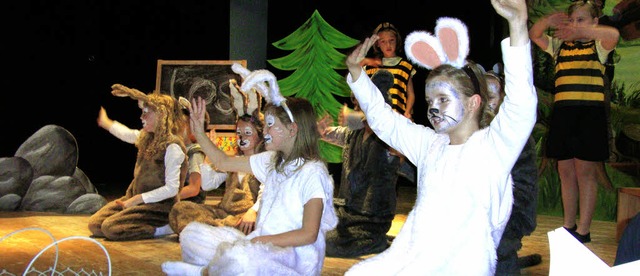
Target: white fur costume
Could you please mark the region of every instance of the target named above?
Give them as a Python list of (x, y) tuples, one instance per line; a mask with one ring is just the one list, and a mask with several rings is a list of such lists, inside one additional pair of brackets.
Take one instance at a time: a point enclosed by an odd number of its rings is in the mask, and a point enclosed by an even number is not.
[[(466, 143), (459, 145), (450, 145), (448, 135), (435, 133), (433, 129), (414, 123), (391, 110), (373, 84), (363, 72), (354, 83), (351, 74), (346, 78), (366, 116), (368, 122), (376, 134), (385, 142), (399, 151), (418, 167), (418, 186), (416, 202), (405, 223), (389, 249), (352, 267), (345, 275), (494, 275), (496, 261), (496, 249), (509, 217), (513, 201), (510, 172), (530, 134), (536, 119), (537, 98), (533, 80), (530, 46), (511, 47), (507, 38), (501, 42), (506, 78), (506, 96), (498, 114), (489, 126), (473, 133)], [(467, 54), (464, 46), (449, 45), (445, 42), (464, 41), (466, 29), (461, 33), (458, 26), (449, 28), (446, 24), (462, 24), (445, 20), (439, 21), (437, 31), (445, 30), (446, 35), (438, 34), (437, 38), (427, 33), (407, 37), (406, 50), (410, 59), (426, 67), (421, 61), (431, 59), (460, 68)]]
[[(231, 227), (216, 227), (196, 222), (189, 223), (180, 234), (180, 240), (183, 262), (166, 262), (161, 266), (167, 275), (200, 275), (204, 267), (208, 267), (209, 275), (320, 275), (325, 257), (325, 233), (337, 226), (337, 218), (333, 204), (333, 180), (323, 162), (298, 159), (287, 164), (282, 174), (275, 170), (273, 162), (276, 152), (268, 151), (252, 155), (249, 159), (252, 173), (262, 183), (261, 200), (254, 231), (246, 236), (241, 232)], [(280, 234), (302, 228), (304, 206), (310, 199), (319, 198), (323, 200), (323, 211), (317, 238), (314, 243), (302, 246), (282, 248), (271, 244), (253, 243), (249, 241), (253, 238), (259, 236)], [(251, 72), (238, 65), (233, 65), (234, 71), (242, 75), (245, 80), (240, 90), (247, 91), (254, 85), (268, 102), (283, 106), (293, 121), (291, 113), (286, 105), (286, 100), (279, 93), (274, 75), (265, 70)], [(262, 83), (268, 81), (269, 87)]]
[[(337, 221), (332, 199), (333, 191), (333, 181), (324, 164), (320, 162), (299, 162), (288, 166), (285, 174), (280, 174), (270, 169), (274, 151), (251, 155), (251, 166), (256, 178), (265, 184), (255, 230), (247, 236), (233, 227), (215, 227), (197, 222), (189, 223), (180, 234), (180, 240), (183, 262), (203, 267), (208, 265), (209, 275), (320, 275), (325, 255), (325, 233), (336, 227)], [(323, 198), (324, 208), (318, 238), (313, 244), (303, 246), (282, 248), (268, 244), (259, 244), (249, 242), (253, 237), (281, 233), (301, 228), (304, 206), (312, 198)], [(169, 275), (190, 275), (186, 270), (173, 271), (179, 262), (168, 262), (163, 265), (163, 271)], [(298, 166), (303, 167), (294, 172)]]

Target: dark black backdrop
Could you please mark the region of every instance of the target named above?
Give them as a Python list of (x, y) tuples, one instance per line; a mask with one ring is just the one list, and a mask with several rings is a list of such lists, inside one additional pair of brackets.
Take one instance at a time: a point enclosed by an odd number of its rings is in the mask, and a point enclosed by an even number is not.
[(140, 112), (135, 101), (128, 98), (113, 97), (110, 93), (112, 83), (119, 83), (148, 92), (155, 89), (157, 59), (176, 60), (227, 60), (229, 56), (229, 3), (225, 1), (204, 1), (192, 0), (170, 1), (112, 0), (89, 0), (33, 1), (5, 1), (0, 19), (3, 49), (0, 53), (4, 68), (0, 122), (1, 136), (0, 157), (12, 156), (23, 141), (44, 125), (55, 124), (64, 127), (75, 136), (79, 147), (79, 166), (97, 187), (105, 182), (126, 187), (131, 179), (136, 151), (134, 146), (120, 141), (96, 125), (96, 120), (100, 105), (104, 106), (111, 117), (133, 128), (140, 128)]
[[(44, 125), (55, 124), (64, 127), (75, 136), (79, 147), (79, 166), (99, 189), (105, 184), (126, 187), (131, 179), (136, 152), (135, 147), (118, 140), (96, 125), (96, 119), (100, 106), (104, 106), (111, 117), (131, 127), (140, 127), (139, 110), (133, 100), (115, 97), (110, 94), (110, 84), (119, 83), (148, 92), (155, 88), (157, 60), (229, 60), (229, 2), (213, 0), (150, 1), (136, 0), (48, 0), (36, 1), (5, 1), (0, 12), (0, 20), (2, 41), (0, 55), (4, 70), (1, 78), (3, 85), (0, 95), (0, 157), (12, 156), (23, 141)], [(286, 37), (307, 20), (316, 8), (329, 24), (352, 38), (361, 39), (369, 35), (378, 23), (389, 20), (405, 35), (412, 30), (423, 29), (432, 31), (436, 19), (441, 16), (459, 17), (466, 22), (470, 29), (471, 49), (470, 58), (488, 66), (496, 61), (502, 26), (487, 1), (478, 4), (473, 1), (437, 1), (420, 1), (386, 2), (384, 6), (371, 6), (369, 1), (270, 1), (268, 13), (268, 32), (267, 59), (278, 58), (288, 54), (272, 47), (271, 43)], [(423, 83), (426, 72), (420, 69), (414, 83), (418, 100), (415, 110), (417, 122), (422, 122), (424, 101)], [(288, 72), (281, 72), (266, 66), (279, 76), (285, 77)]]
[[(495, 63), (500, 59), (499, 41), (503, 38), (503, 19), (496, 14), (488, 0), (474, 1), (388, 1), (381, 5), (371, 5), (371, 1), (362, 0), (348, 1), (327, 1), (315, 0), (311, 1), (270, 1), (269, 6), (269, 18), (268, 41), (270, 45), (267, 49), (268, 58), (273, 59), (285, 56), (290, 53), (274, 48), (271, 44), (286, 37), (300, 27), (311, 15), (316, 10), (332, 26), (346, 35), (353, 38), (362, 40), (371, 35), (376, 26), (383, 22), (391, 22), (401, 33), (403, 38), (412, 31), (419, 30), (425, 30), (433, 33), (436, 20), (440, 17), (450, 17), (459, 18), (468, 25), (471, 47), (469, 58), (489, 69)], [(417, 68), (417, 72), (414, 78), (414, 89), (416, 93), (416, 102), (414, 106), (414, 121), (423, 124), (429, 124), (426, 120), (424, 93), (424, 80), (429, 72), (425, 69)], [(282, 72), (268, 65), (267, 67), (275, 73), (287, 76), (291, 72)], [(348, 54), (349, 49), (343, 51)]]

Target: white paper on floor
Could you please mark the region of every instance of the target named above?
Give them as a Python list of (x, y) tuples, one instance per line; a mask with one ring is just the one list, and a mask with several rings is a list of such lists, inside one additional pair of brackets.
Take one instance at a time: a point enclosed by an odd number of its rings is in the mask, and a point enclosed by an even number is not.
[(562, 227), (548, 232), (550, 256), (549, 276), (560, 275), (635, 275), (639, 275), (640, 267), (640, 260), (616, 266), (610, 267), (601, 259), (585, 246), (581, 243)]

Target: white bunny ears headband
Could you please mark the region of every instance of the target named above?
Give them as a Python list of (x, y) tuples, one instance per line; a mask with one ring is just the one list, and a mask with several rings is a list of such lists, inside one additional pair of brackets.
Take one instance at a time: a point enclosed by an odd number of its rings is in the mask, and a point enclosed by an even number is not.
[(437, 19), (435, 30), (435, 36), (427, 31), (414, 31), (407, 36), (405, 43), (405, 51), (409, 59), (413, 62), (427, 69), (433, 69), (443, 64), (448, 64), (460, 69), (466, 64), (466, 59), (469, 52), (469, 39), (466, 25), (461, 21), (455, 18), (444, 17)]
[(281, 106), (286, 112), (291, 122), (295, 122), (292, 113), (286, 103), (286, 99), (280, 94), (280, 92), (276, 77), (269, 71), (264, 69), (251, 71), (236, 62), (231, 67), (234, 72), (238, 74), (243, 78), (243, 82), (240, 88), (241, 91), (248, 91), (254, 88), (262, 95), (267, 103), (271, 103), (277, 106)]
[(413, 62), (427, 69), (433, 69), (444, 64), (448, 64), (456, 68), (461, 69), (468, 75), (472, 82), (475, 92), (479, 94), (480, 88), (480, 84), (478, 79), (472, 69), (467, 66), (467, 57), (469, 53), (469, 39), (467, 27), (463, 22), (456, 18), (442, 17), (436, 21), (435, 36), (428, 32), (424, 31), (417, 31), (413, 32), (407, 36), (405, 44), (405, 51), (409, 59)]

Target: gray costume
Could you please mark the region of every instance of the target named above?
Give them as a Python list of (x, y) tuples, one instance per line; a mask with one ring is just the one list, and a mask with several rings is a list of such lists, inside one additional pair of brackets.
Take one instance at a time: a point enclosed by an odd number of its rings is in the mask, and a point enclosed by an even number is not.
[(398, 176), (397, 171), (401, 161), (398, 157), (390, 155), (386, 144), (379, 139), (375, 134), (371, 133), (366, 139), (364, 138), (365, 128), (357, 130), (347, 130), (345, 137), (346, 144), (343, 150), (343, 167), (341, 181), (337, 197), (334, 201), (339, 221), (336, 229), (328, 232), (326, 240), (326, 255), (336, 257), (351, 257), (381, 252), (389, 246), (386, 235), (391, 226), (396, 211), (396, 183)]
[(522, 238), (531, 234), (536, 229), (536, 213), (538, 193), (538, 186), (537, 182), (538, 178), (536, 146), (534, 140), (530, 137), (517, 160), (511, 172), (514, 183), (513, 186), (513, 194), (514, 198), (512, 211), (508, 222), (497, 249), (497, 255), (498, 259), (496, 271), (496, 275), (520, 275), (521, 264), (518, 263), (518, 251), (522, 246)]

